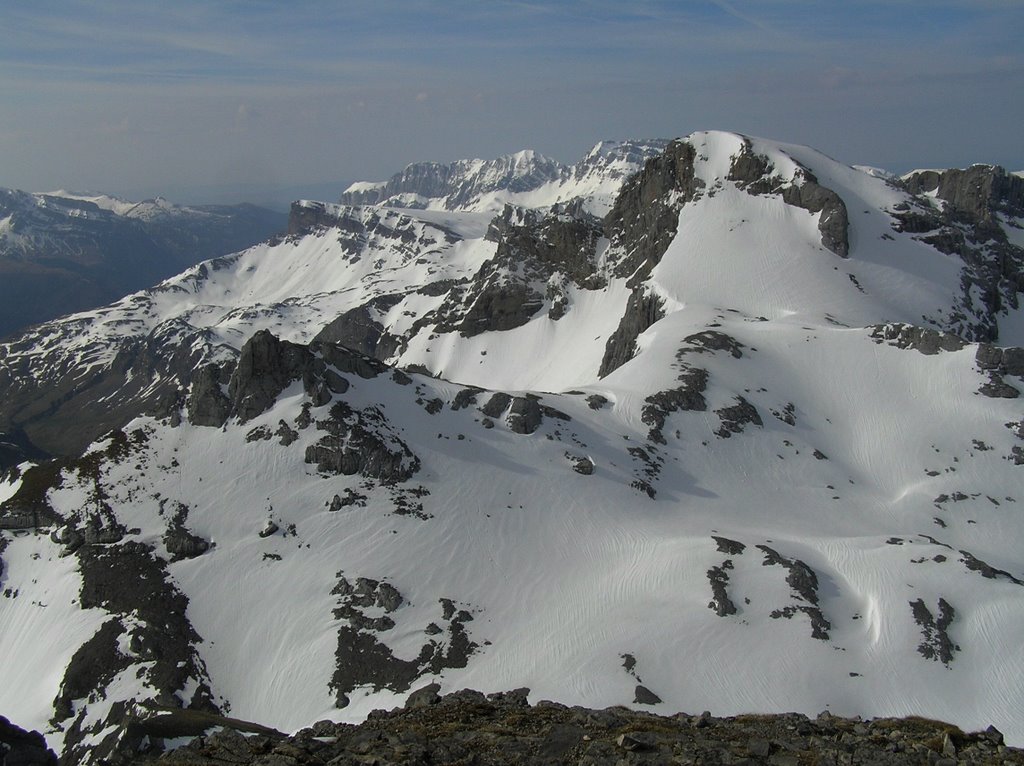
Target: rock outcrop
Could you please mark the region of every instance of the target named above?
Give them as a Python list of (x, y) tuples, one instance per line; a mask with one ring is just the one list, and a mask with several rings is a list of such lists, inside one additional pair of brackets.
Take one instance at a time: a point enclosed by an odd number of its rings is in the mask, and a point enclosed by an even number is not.
[[(896, 229), (916, 233), (918, 238), (945, 253), (957, 256), (965, 263), (961, 274), (961, 297), (958, 309), (947, 323), (947, 328), (969, 340), (994, 342), (999, 339), (999, 316), (1006, 309), (1020, 309), (1020, 293), (1024, 291), (1024, 248), (1010, 242), (998, 217), (1021, 218), (1024, 214), (1024, 179), (994, 165), (974, 165), (968, 168), (939, 171), (919, 171), (906, 176), (900, 181), (906, 190), (921, 200), (916, 206), (904, 205), (893, 211)], [(940, 203), (934, 206), (927, 197), (934, 197)]]
[[(203, 766), (226, 763), (355, 766), (359, 764), (515, 764), (521, 766), (575, 763), (603, 766), (679, 763), (772, 765), (865, 763), (899, 766), (910, 763), (955, 764), (1024, 764), (1024, 751), (1005, 746), (1001, 732), (990, 726), (984, 731), (968, 734), (949, 724), (920, 717), (867, 719), (838, 717), (824, 711), (814, 719), (799, 713), (718, 717), (708, 712), (665, 716), (617, 707), (596, 710), (544, 701), (529, 705), (527, 689), (485, 695), (468, 689), (439, 697), (439, 685), (433, 684), (411, 693), (405, 705), (390, 711), (376, 710), (359, 726), (322, 721), (287, 738), (268, 731), (245, 737), (231, 726), (195, 739), (180, 749), (164, 754), (139, 754), (125, 764), (159, 763), (168, 766)], [(659, 704), (658, 696), (637, 685), (637, 704)]]

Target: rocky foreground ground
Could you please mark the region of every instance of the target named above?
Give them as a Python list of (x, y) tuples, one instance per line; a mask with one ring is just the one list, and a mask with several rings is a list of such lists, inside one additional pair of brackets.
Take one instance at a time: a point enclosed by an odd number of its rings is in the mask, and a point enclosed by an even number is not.
[[(403, 709), (376, 711), (360, 726), (322, 721), (289, 737), (265, 728), (204, 714), (166, 710), (130, 724), (123, 743), (150, 751), (116, 757), (109, 763), (184, 766), (243, 764), (254, 766), (307, 766), (479, 764), (579, 764), (617, 766), (632, 764), (767, 764), (771, 766), (824, 766), (846, 764), (925, 764), (939, 766), (966, 764), (1024, 764), (1024, 750), (1005, 746), (1002, 735), (992, 727), (983, 732), (965, 733), (953, 725), (917, 717), (864, 720), (821, 714), (814, 719), (801, 714), (716, 716), (710, 714), (661, 716), (620, 707), (595, 710), (542, 701), (530, 706), (524, 690), (488, 695), (468, 690), (441, 697), (433, 684), (411, 694)], [(51, 752), (47, 760), (39, 735), (13, 734), (14, 726), (0, 731), (0, 765), (57, 763)], [(166, 738), (213, 725), (218, 727), (174, 750), (158, 753)]]

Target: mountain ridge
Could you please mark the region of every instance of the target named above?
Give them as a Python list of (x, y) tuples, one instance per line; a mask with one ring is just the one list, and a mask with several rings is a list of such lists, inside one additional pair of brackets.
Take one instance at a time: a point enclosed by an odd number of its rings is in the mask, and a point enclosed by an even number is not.
[(210, 257), (228, 253), (262, 240), (284, 228), (286, 217), (252, 205), (182, 207), (161, 198), (136, 203), (100, 194), (79, 194), (67, 192), (35, 193), (0, 189), (0, 272), (4, 277), (0, 289), (0, 338), (25, 327), (66, 314), (104, 304), (127, 293), (149, 285)]
[[(1024, 434), (1018, 402), (1024, 375), (1020, 312), (1022, 210), (994, 184), (978, 196), (969, 174), (911, 191), (890, 179), (843, 166), (811, 149), (711, 131), (675, 140), (626, 180), (604, 218), (575, 201), (471, 211), (297, 202), (287, 235), (205, 264), (102, 309), (49, 323), (0, 347), (4, 419), (67, 460), (9, 470), (0, 489), (2, 589), (0, 630), (0, 650), (22, 659), (0, 709), (21, 691), (22, 723), (49, 730), (69, 763), (117, 750), (119, 722), (150, 704), (210, 710), (292, 731), (325, 717), (359, 721), (425, 683), (493, 692), (523, 686), (567, 704), (629, 705), (639, 683), (656, 699), (654, 710), (789, 711), (934, 716), (967, 728), (994, 725), (1019, 742), (1020, 677), (1015, 638), (1024, 624), (1017, 515)], [(42, 652), (61, 669), (40, 682)]]

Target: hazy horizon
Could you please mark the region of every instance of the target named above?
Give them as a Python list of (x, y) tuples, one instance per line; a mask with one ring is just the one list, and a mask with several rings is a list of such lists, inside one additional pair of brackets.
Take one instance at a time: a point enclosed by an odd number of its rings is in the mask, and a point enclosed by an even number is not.
[(306, 189), (339, 193), (349, 181), (385, 179), (410, 162), (496, 156), (528, 148), (570, 164), (601, 139), (676, 137), (701, 129), (722, 129), (812, 146), (846, 163), (873, 165), (895, 171), (986, 162), (1024, 169), (1018, 126), (1024, 116), (1024, 5), (1000, 0), (944, 0), (819, 4), (798, 0), (615, 3), (599, 0), (433, 4), (420, 0), (352, 4), (192, 2), (155, 6), (101, 0), (45, 1), (6, 9), (0, 36), (0, 151), (6, 159), (0, 186), (36, 191), (93, 190), (135, 198), (162, 195), (179, 202), (267, 201)]

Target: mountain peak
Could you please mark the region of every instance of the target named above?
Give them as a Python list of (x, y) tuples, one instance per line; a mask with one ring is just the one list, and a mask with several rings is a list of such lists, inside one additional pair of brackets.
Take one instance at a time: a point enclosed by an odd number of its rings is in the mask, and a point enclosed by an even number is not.
[(349, 186), (339, 199), (343, 204), (384, 206), (474, 212), (499, 212), (506, 203), (538, 208), (579, 198), (591, 212), (602, 215), (610, 208), (612, 198), (625, 177), (638, 170), (646, 159), (660, 151), (666, 142), (637, 142), (624, 141), (599, 143), (587, 156), (574, 166), (566, 166), (529, 148), (488, 160), (479, 159), (459, 160), (449, 163), (413, 163), (385, 182), (358, 182)]
[[(729, 132), (705, 131), (670, 141), (603, 142), (570, 167), (533, 154), (410, 165), (390, 180), (350, 187), (341, 203), (295, 202), (288, 234), (212, 260), (110, 305), (45, 323), (0, 345), (0, 445), (13, 465), (0, 477), (0, 645), (9, 649), (0, 707), (17, 708), (23, 726), (48, 727), (69, 762), (95, 761), (142, 746), (138, 727), (120, 727), (154, 706), (257, 721), (282, 731), (370, 719), (412, 694), (418, 704), (470, 685), (488, 693), (521, 686), (565, 706), (641, 705), (663, 713), (710, 709), (721, 715), (776, 711), (940, 718), (970, 729), (992, 724), (1023, 743), (1024, 672), (1016, 639), (1024, 622), (1024, 574), (1021, 570), (1024, 358), (1024, 214), (1016, 205), (1019, 178), (978, 167), (895, 179), (844, 165), (813, 149)], [(32, 466), (32, 445), (67, 459)]]

